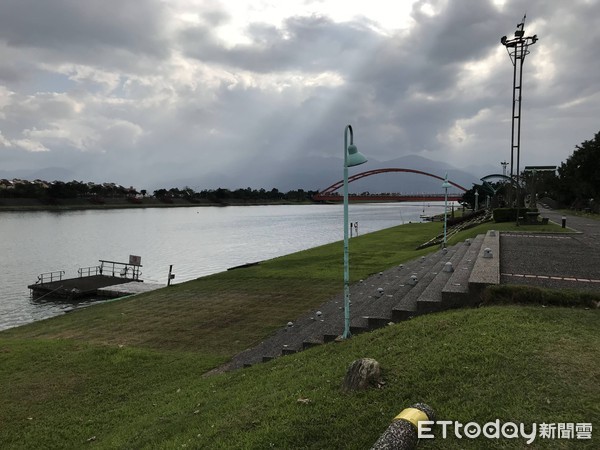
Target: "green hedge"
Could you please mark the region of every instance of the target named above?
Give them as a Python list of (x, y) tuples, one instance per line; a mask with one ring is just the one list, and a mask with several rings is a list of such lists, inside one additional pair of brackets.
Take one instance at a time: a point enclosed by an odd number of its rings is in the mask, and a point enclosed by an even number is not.
[(493, 218), (495, 222), (509, 222), (517, 220), (517, 214), (523, 218), (527, 212), (533, 212), (538, 211), (537, 209), (527, 208), (497, 208), (493, 210)]

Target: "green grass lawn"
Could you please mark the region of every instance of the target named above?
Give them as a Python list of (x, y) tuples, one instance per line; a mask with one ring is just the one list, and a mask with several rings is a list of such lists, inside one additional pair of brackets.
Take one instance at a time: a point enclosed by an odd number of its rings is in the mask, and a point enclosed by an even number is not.
[[(207, 351), (214, 356), (226, 358), (257, 343), (274, 330), (303, 312), (319, 305), (342, 290), (342, 242), (337, 242), (267, 261), (255, 266), (216, 274), (149, 293), (76, 311), (65, 316), (6, 331), (3, 335), (33, 338), (64, 338), (82, 340), (89, 343), (132, 346), (163, 350), (190, 351)], [(437, 232), (441, 224), (427, 223), (401, 226), (351, 239), (351, 279), (357, 280), (396, 264), (435, 250), (434, 248), (414, 252), (415, 247)]]
[[(208, 377), (202, 376), (238, 352), (261, 341), (276, 328), (341, 291), (342, 243), (334, 243), (238, 270), (221, 273), (146, 294), (87, 308), (56, 318), (0, 332), (0, 448), (187, 448), (369, 448), (400, 410), (420, 400), (431, 405), (441, 418), (464, 421), (569, 422), (598, 422), (600, 414), (598, 310), (505, 306), (450, 312), (418, 318), (340, 343), (326, 345), (241, 371)], [(351, 239), (351, 274), (354, 281), (432, 250), (413, 251), (416, 246), (440, 231), (440, 223), (406, 225)], [(347, 367), (356, 357), (375, 357), (384, 366), (385, 389), (342, 395), (339, 388)], [(477, 442), (435, 440), (422, 442), (421, 448), (524, 448), (523, 441)], [(551, 441), (551, 445), (532, 448), (585, 448), (581, 442)], [(491, 224), (463, 232), (458, 241), (498, 226)]]

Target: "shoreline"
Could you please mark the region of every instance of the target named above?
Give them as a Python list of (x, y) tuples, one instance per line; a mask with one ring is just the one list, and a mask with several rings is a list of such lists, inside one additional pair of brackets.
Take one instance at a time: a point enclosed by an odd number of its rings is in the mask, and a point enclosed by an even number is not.
[(311, 204), (318, 204), (309, 200), (301, 201), (276, 200), (272, 201), (267, 200), (247, 201), (240, 199), (231, 199), (225, 202), (219, 202), (203, 201), (191, 202), (184, 199), (173, 199), (169, 203), (155, 198), (148, 198), (140, 199), (139, 203), (132, 202), (124, 198), (118, 199), (106, 199), (104, 203), (100, 204), (96, 204), (87, 200), (75, 199), (65, 199), (51, 203), (48, 203), (38, 199), (20, 199), (0, 199), (0, 212), (57, 211), (95, 210), (116, 209), (162, 208), (195, 207), (212, 207), (245, 206), (288, 205)]

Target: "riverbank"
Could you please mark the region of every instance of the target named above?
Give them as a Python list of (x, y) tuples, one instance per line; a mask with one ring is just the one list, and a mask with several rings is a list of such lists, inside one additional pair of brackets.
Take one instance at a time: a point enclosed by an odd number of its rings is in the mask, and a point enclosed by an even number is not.
[[(78, 269), (96, 265), (99, 259), (115, 261), (127, 261), (130, 254), (142, 256), (143, 278), (146, 282), (166, 284), (169, 267), (172, 263), (176, 284), (225, 270), (232, 267), (285, 255), (338, 240), (342, 237), (342, 205), (285, 205), (119, 209), (49, 212), (45, 211), (1, 214), (0, 227), (0, 254), (11, 256), (0, 260), (0, 271), (3, 275), (3, 283), (0, 287), (0, 330), (53, 315), (61, 314), (63, 309), (72, 309), (71, 305), (31, 301), (26, 286), (35, 282), (39, 274), (64, 270), (67, 279), (78, 275)], [(418, 205), (402, 204), (351, 205), (352, 222), (359, 222), (359, 234), (364, 234), (398, 225), (404, 221), (418, 222), (421, 209)]]
[(201, 206), (212, 207), (239, 206), (285, 205), (308, 204), (315, 204), (309, 200), (300, 201), (278, 200), (255, 200), (233, 199), (218, 202), (205, 199), (190, 201), (180, 198), (175, 198), (167, 200), (163, 200), (152, 197), (146, 197), (133, 200), (125, 198), (107, 198), (99, 202), (93, 202), (87, 199), (75, 199), (45, 200), (29, 198), (0, 198), (0, 212), (39, 211), (97, 210), (110, 209), (149, 208), (199, 207)]
[[(327, 345), (242, 371), (205, 378), (200, 376), (240, 351), (258, 343), (276, 329), (340, 291), (342, 243), (337, 242), (233, 271), (220, 273), (150, 293), (97, 306), (0, 333), (0, 423), (0, 444), (4, 448), (75, 448), (90, 444), (104, 448), (134, 447), (139, 448), (368, 448), (401, 409), (419, 400), (430, 404), (442, 419), (463, 421), (566, 422), (596, 422), (600, 393), (597, 385), (598, 311), (510, 306), (474, 309), (424, 316), (343, 342)], [(431, 251), (413, 249), (439, 231), (440, 223), (408, 224), (351, 239), (351, 275), (353, 282)], [(342, 395), (338, 389), (348, 364), (361, 356), (376, 357), (384, 367), (386, 387), (353, 395)], [(465, 441), (440, 439), (423, 443), (425, 448), (467, 448)], [(495, 227), (490, 223), (464, 232), (450, 240), (450, 245)], [(522, 448), (523, 440), (502, 441), (503, 448)], [(476, 448), (490, 447), (483, 441), (476, 441)]]

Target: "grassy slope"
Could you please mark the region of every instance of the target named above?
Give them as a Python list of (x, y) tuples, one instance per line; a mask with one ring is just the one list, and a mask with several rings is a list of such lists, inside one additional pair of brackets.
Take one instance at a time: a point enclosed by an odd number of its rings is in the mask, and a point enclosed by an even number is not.
[[(180, 448), (186, 444), (193, 448), (268, 448), (271, 443), (277, 448), (368, 448), (400, 410), (416, 401), (427, 401), (442, 419), (485, 422), (496, 420), (520, 422), (597, 422), (600, 418), (600, 374), (597, 357), (600, 339), (597, 332), (600, 312), (589, 310), (506, 306), (445, 313), (422, 317), (338, 344), (327, 345), (238, 372), (206, 378), (200, 376), (211, 363), (205, 354), (162, 352), (125, 347), (94, 346), (71, 341), (1, 340), (2, 366), (0, 381), (3, 385), (0, 442), (3, 448), (80, 448), (91, 437), (101, 448)], [(338, 390), (347, 366), (357, 357), (374, 357), (382, 364), (386, 384), (384, 388), (345, 396)], [(482, 448), (483, 444), (452, 439), (423, 442), (421, 448)], [(523, 441), (504, 442), (499, 448), (522, 448)], [(569, 441), (552, 441), (550, 448), (568, 448)], [(311, 400), (308, 404), (297, 402), (300, 398)], [(492, 442), (485, 441), (486, 448), (493, 448)]]
[[(211, 354), (226, 358), (256, 343), (283, 323), (294, 319), (302, 312), (319, 305), (341, 290), (342, 257), (342, 244), (338, 242), (272, 260), (248, 268), (216, 274), (150, 293), (77, 311), (65, 316), (8, 331), (4, 335), (51, 338), (74, 338), (101, 344), (118, 344), (165, 350), (204, 351), (209, 348)], [(439, 224), (411, 224), (351, 239), (351, 278), (357, 280), (382, 269), (433, 250), (412, 251), (418, 244), (425, 241), (440, 228)]]
[[(301, 311), (317, 305), (339, 291), (341, 245), (336, 243), (263, 263), (259, 266), (210, 276), (154, 293), (89, 308), (69, 315), (0, 333), (0, 448), (62, 447), (78, 448), (89, 441), (104, 448), (125, 447), (180, 447), (263, 448), (272, 442), (276, 447), (341, 448), (364, 448), (372, 444), (398, 410), (418, 400), (430, 403), (442, 417), (460, 420), (562, 421), (566, 422), (599, 421), (598, 311), (503, 307), (448, 313), (420, 318), (336, 345), (329, 345), (233, 374), (202, 378), (201, 374), (257, 341)], [(420, 254), (410, 250), (436, 232), (440, 224), (412, 225), (352, 239), (352, 278), (357, 279)], [(361, 355), (375, 357), (383, 364), (387, 384), (384, 390), (341, 396), (338, 387), (348, 364)], [(452, 448), (449, 442), (436, 441), (422, 447)], [(296, 401), (301, 397), (312, 400), (307, 405)]]

